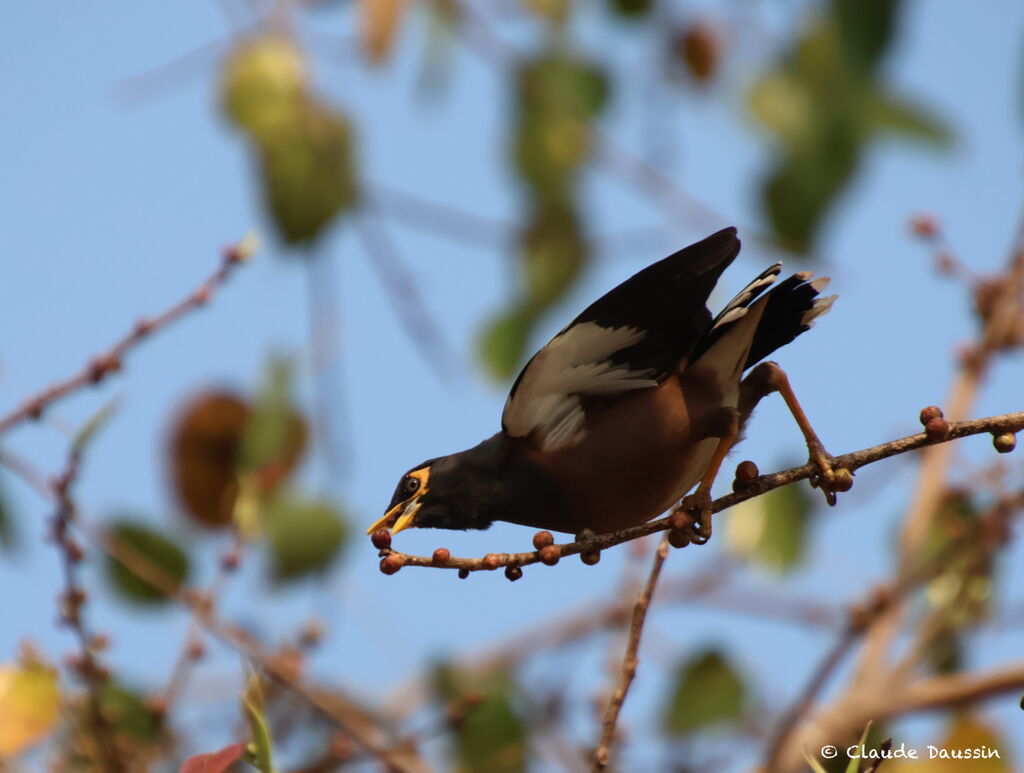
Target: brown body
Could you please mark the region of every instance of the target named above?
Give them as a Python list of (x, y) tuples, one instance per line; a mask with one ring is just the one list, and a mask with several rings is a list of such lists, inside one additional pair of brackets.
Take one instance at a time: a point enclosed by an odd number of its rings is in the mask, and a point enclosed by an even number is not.
[(660, 385), (609, 400), (592, 400), (587, 405), (588, 436), (578, 445), (553, 452), (538, 452), (526, 440), (518, 441), (526, 458), (553, 479), (565, 496), (561, 507), (543, 508), (530, 513), (517, 513), (514, 522), (576, 534), (587, 528), (599, 534), (647, 522), (677, 503), (702, 476), (732, 411), (722, 408), (722, 396), (709, 400), (707, 383), (696, 380), (689, 374), (670, 377)]

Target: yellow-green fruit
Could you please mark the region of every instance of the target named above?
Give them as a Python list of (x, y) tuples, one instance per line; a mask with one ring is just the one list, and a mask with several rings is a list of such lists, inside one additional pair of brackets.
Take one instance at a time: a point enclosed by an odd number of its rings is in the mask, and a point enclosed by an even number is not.
[(280, 35), (265, 35), (244, 40), (231, 51), (225, 62), (222, 73), (221, 94), (223, 109), (233, 122), (260, 139), (273, 132), (280, 123), (291, 121), (296, 102), (307, 89), (308, 75), (305, 63), (300, 53), (290, 40)]

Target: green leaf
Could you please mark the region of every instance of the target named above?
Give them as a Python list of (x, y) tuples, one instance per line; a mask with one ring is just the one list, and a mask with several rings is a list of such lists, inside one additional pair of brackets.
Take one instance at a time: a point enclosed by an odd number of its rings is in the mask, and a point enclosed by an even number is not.
[(18, 540), (17, 527), (12, 515), (4, 490), (0, 487), (0, 550), (9, 554), (13, 551), (16, 546)]
[(601, 112), (608, 100), (609, 82), (603, 71), (589, 62), (558, 52), (549, 52), (521, 66), (518, 76), (518, 114), (514, 144), (514, 159), (519, 173), (534, 195), (546, 202), (567, 205), (570, 199), (577, 172), (589, 155), (589, 122)]
[(807, 534), (813, 502), (809, 491), (800, 485), (787, 485), (741, 503), (731, 510), (726, 526), (726, 544), (731, 551), (750, 560), (780, 572), (790, 571), (801, 563), (806, 553)]
[(511, 310), (501, 313), (488, 323), (480, 340), (479, 349), (481, 358), (491, 375), (496, 379), (505, 380), (513, 377), (522, 361), (529, 335), (536, 317), (535, 311), (527, 307), (518, 305)]
[[(859, 773), (860, 769), (861, 758), (859, 756), (850, 758), (846, 767), (844, 773)], [(873, 723), (869, 721), (863, 731), (858, 743), (862, 747), (866, 748), (867, 739)]]
[(813, 131), (814, 125), (814, 106), (805, 85), (786, 71), (777, 69), (763, 76), (755, 82), (748, 95), (748, 108), (757, 120), (774, 132), (787, 144), (794, 146), (806, 141)]
[(160, 584), (164, 583), (177, 587), (184, 583), (189, 573), (189, 561), (185, 552), (170, 539), (149, 526), (134, 520), (120, 519), (108, 526), (108, 538), (117, 551), (124, 551), (126, 564), (112, 557), (107, 560), (108, 575), (114, 588), (124, 599), (144, 604), (157, 604), (167, 602), (168, 598)]
[(843, 53), (847, 61), (852, 67), (867, 72), (872, 72), (885, 54), (894, 36), (902, 0), (833, 0), (832, 5), (833, 16), (837, 24)]
[(316, 239), (338, 214), (352, 206), (357, 199), (351, 132), (348, 122), (342, 114), (327, 108), (310, 98), (305, 98), (295, 106), (291, 119), (278, 124), (272, 133), (260, 138), (260, 154), (264, 197), (273, 221), (282, 239), (289, 244), (309, 243)]
[(546, 308), (558, 301), (567, 291), (579, 276), (587, 261), (588, 251), (577, 217), (571, 209), (558, 207), (546, 207), (535, 214), (532, 221), (522, 236), (523, 262), (526, 289), (532, 306), (539, 308)]
[(610, 83), (604, 72), (597, 64), (559, 52), (550, 52), (523, 65), (520, 71), (518, 82), (520, 98), (523, 105), (553, 116), (565, 115), (583, 119), (593, 118), (603, 110), (609, 99)]
[(654, 6), (654, 0), (608, 0), (608, 5), (613, 12), (622, 17), (631, 20), (637, 20), (647, 16)]
[(675, 685), (664, 715), (664, 726), (669, 733), (676, 735), (685, 735), (700, 729), (731, 723), (740, 719), (743, 713), (746, 690), (742, 676), (722, 652), (716, 649), (708, 649), (680, 664), (676, 671)]
[(82, 452), (99, 431), (114, 414), (119, 407), (120, 399), (115, 397), (104, 405), (84, 423), (75, 435), (72, 441), (72, 445), (76, 452)]
[(278, 497), (269, 504), (265, 513), (265, 532), (272, 559), (274, 578), (279, 581), (290, 581), (307, 575), (324, 572), (336, 557), (347, 536), (347, 527), (342, 517), (333, 505), (325, 502), (292, 500), (286, 497)]
[(918, 106), (884, 95), (880, 95), (868, 103), (870, 117), (879, 127), (890, 130), (942, 147), (947, 147), (952, 143), (953, 133), (940, 119)]
[[(132, 741), (145, 744), (156, 739), (162, 728), (162, 717), (150, 709), (138, 692), (109, 679), (100, 689), (99, 697), (104, 717), (112, 724), (117, 734), (126, 736)], [(88, 707), (83, 707), (83, 711), (88, 711)]]
[(263, 492), (271, 491), (294, 470), (306, 446), (308, 431), (305, 421), (295, 408), (291, 398), (292, 362), (282, 358), (272, 357), (267, 366), (265, 376), (242, 435), (239, 471), (243, 473), (257, 473)]
[(762, 202), (775, 233), (786, 246), (797, 251), (808, 251), (817, 235), (824, 217), (854, 172), (860, 157), (859, 145), (845, 139), (839, 142), (815, 140), (782, 155), (762, 186)]
[(274, 773), (272, 758), (272, 742), (268, 724), (264, 712), (264, 706), (262, 686), (258, 674), (250, 674), (247, 681), (246, 689), (243, 695), (243, 705), (250, 730), (251, 739), (246, 749), (245, 760), (263, 773)]
[(434, 674), (434, 692), (444, 702), (454, 740), (458, 764), (457, 769), (463, 773), (520, 773), (526, 770), (527, 748), (527, 728), (517, 708), (516, 685), (508, 671), (496, 670), (485, 674), (463, 675), (451, 666), (443, 665), (436, 668)]

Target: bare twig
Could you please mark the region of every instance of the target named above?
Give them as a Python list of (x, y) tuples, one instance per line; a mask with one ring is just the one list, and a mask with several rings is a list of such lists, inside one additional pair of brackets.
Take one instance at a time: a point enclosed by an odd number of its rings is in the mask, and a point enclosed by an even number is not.
[(417, 228), (459, 240), (487, 247), (503, 247), (511, 244), (519, 226), (513, 223), (468, 212), (378, 183), (363, 182), (376, 204), (370, 213), (387, 215)]
[(851, 650), (861, 635), (857, 627), (849, 625), (840, 634), (832, 646), (828, 649), (794, 703), (785, 713), (780, 721), (773, 737), (769, 744), (767, 754), (768, 762), (766, 769), (771, 770), (781, 750), (802, 717), (806, 714), (825, 685), (843, 659)]
[(368, 260), (384, 287), (400, 321), (410, 338), (418, 344), (422, 355), (427, 364), (442, 381), (447, 381), (454, 370), (458, 359), (444, 338), (424, 302), (413, 280), (399, 258), (398, 253), (381, 223), (363, 215), (355, 219), (355, 230), (361, 241)]
[(127, 334), (107, 350), (91, 358), (78, 373), (53, 384), (25, 400), (20, 407), (0, 419), (0, 435), (25, 420), (39, 418), (50, 404), (90, 384), (98, 384), (107, 376), (120, 370), (124, 359), (130, 350), (146, 338), (172, 323), (192, 310), (206, 304), (215, 292), (228, 278), (236, 267), (242, 263), (249, 253), (241, 247), (230, 247), (224, 250), (221, 264), (216, 271), (185, 297), (156, 317), (139, 319)]
[(181, 588), (175, 580), (132, 546), (116, 540), (78, 519), (76, 525), (106, 554), (122, 564), (130, 571), (189, 611), (207, 633), (246, 657), (268, 675), (300, 697), (319, 714), (339, 728), (359, 748), (393, 770), (408, 773), (426, 773), (430, 767), (410, 749), (389, 747), (381, 736), (383, 732), (374, 716), (355, 701), (338, 693), (306, 684), (288, 663), (268, 652), (249, 634), (241, 628), (218, 618), (204, 594)]
[[(863, 601), (851, 607), (847, 627), (843, 635), (813, 674), (791, 709), (784, 714), (770, 746), (765, 766), (758, 769), (771, 772), (793, 770), (799, 764), (801, 748), (815, 748), (825, 741), (833, 742), (854, 733), (868, 721), (918, 710), (914, 708), (898, 710), (892, 708), (892, 696), (916, 690), (923, 682), (913, 680), (913, 670), (925, 654), (924, 639), (937, 630), (925, 623), (905, 657), (893, 666), (884, 661), (877, 671), (864, 670), (863, 665), (869, 658), (862, 657), (860, 667), (842, 695), (797, 732), (815, 697), (842, 657), (862, 635), (874, 633), (880, 625), (896, 625), (893, 617), (899, 615), (903, 600), (917, 588), (948, 568), (951, 561), (965, 557), (963, 540), (951, 540), (927, 559), (914, 561), (907, 571), (897, 575), (891, 583), (868, 591)], [(1007, 534), (1006, 520), (1022, 500), (1019, 493), (999, 501), (978, 517), (977, 530), (980, 535)], [(991, 537), (968, 543), (976, 550), (988, 551), (992, 549)]]
[(619, 683), (609, 701), (602, 723), (601, 736), (594, 756), (593, 771), (601, 771), (605, 769), (609, 761), (611, 747), (614, 741), (615, 731), (621, 709), (635, 675), (638, 664), (638, 651), (643, 628), (657, 582), (661, 572), (669, 550), (668, 534), (659, 541), (648, 580), (635, 605)]
[[(997, 353), (1013, 346), (1018, 327), (1024, 323), (1024, 216), (1022, 216), (1007, 268), (1003, 275), (988, 284), (992, 291), (984, 304), (977, 303), (979, 287), (975, 287), (976, 303), (983, 325), (977, 342), (964, 353), (945, 405), (948, 420), (960, 420), (970, 412), (982, 383)], [(924, 453), (913, 498), (902, 526), (898, 572), (907, 573), (927, 536), (932, 519), (947, 489), (946, 481), (953, 459), (953, 446), (939, 445)], [(893, 607), (876, 621), (867, 635), (867, 640), (857, 670), (859, 676), (880, 672), (887, 668), (891, 649), (903, 617), (898, 607)]]
[(82, 549), (69, 532), (71, 523), (75, 517), (75, 507), (71, 494), (71, 488), (77, 478), (81, 460), (81, 447), (75, 443), (70, 451), (65, 469), (53, 482), (51, 488), (56, 507), (51, 526), (51, 535), (60, 552), (64, 588), (59, 599), (60, 620), (71, 629), (78, 643), (78, 653), (72, 663), (72, 668), (85, 684), (87, 692), (86, 706), (89, 735), (95, 742), (101, 768), (112, 773), (127, 770), (118, 750), (115, 731), (103, 710), (100, 691), (109, 679), (109, 672), (100, 662), (96, 652), (99, 638), (88, 630), (82, 611), (87, 596), (78, 581), (78, 567), (83, 557)]
[[(835, 457), (832, 465), (837, 469), (844, 467), (852, 472), (862, 467), (884, 459), (924, 447), (978, 434), (1016, 432), (1024, 428), (1024, 411), (960, 422), (951, 422), (949, 435), (941, 441), (933, 441), (924, 433), (907, 436), (858, 451)], [(540, 551), (490, 554), (480, 558), (463, 558), (451, 557), (441, 563), (435, 562), (433, 557), (412, 555), (388, 549), (380, 551), (382, 555), (399, 557), (401, 566), (430, 567), (473, 572), (490, 570), (505, 566), (523, 566), (541, 562)], [(758, 477), (742, 490), (720, 497), (711, 504), (712, 512), (718, 513), (739, 503), (780, 487), (812, 476), (818, 472), (817, 464), (809, 463), (802, 466)], [(556, 546), (561, 557), (601, 550), (669, 528), (669, 516), (629, 528)]]

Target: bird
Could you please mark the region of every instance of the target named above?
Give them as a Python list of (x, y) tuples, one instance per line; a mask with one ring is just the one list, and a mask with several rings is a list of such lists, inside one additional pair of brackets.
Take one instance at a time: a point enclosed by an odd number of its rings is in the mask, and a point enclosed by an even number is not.
[(802, 432), (827, 498), (834, 473), (829, 456), (800, 406), (782, 368), (765, 358), (803, 333), (831, 308), (836, 296), (820, 296), (830, 279), (802, 271), (776, 283), (783, 266), (778, 262), (763, 270), (714, 316), (706, 305), (721, 275), (739, 254), (741, 244), (734, 227), (725, 228), (648, 266), (588, 306), (529, 360), (510, 388), (498, 432), (470, 449), (424, 461), (403, 474), (383, 515), (367, 529), (368, 535), (385, 528), (393, 535), (408, 528), (485, 529), (498, 521), (578, 535), (603, 534), (641, 524), (681, 504), (694, 515), (695, 532), (710, 537), (710, 490), (724, 459), (741, 437), (757, 403), (769, 393), (780, 392)]

